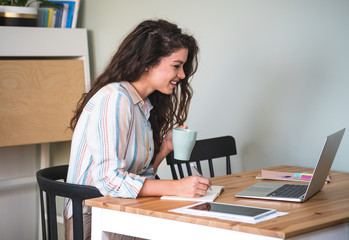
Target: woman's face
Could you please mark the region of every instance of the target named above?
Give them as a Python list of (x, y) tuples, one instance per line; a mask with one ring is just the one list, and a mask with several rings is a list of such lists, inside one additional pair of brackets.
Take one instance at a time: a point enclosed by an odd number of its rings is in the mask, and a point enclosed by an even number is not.
[(158, 65), (149, 69), (146, 74), (147, 85), (152, 93), (157, 90), (164, 94), (172, 94), (173, 90), (181, 79), (185, 78), (185, 74), (183, 68), (183, 66), (187, 59), (188, 54), (188, 50), (186, 48), (182, 48), (170, 54), (170, 56), (162, 58), (162, 59)]

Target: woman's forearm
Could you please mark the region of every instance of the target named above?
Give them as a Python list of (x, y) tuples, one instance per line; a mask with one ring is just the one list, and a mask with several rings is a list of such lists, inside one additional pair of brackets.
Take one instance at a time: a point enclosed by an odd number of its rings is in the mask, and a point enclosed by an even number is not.
[(211, 185), (210, 180), (202, 177), (196, 176), (191, 176), (189, 177), (183, 178), (179, 180), (156, 180), (146, 179), (138, 195), (139, 196), (156, 196), (171, 195), (187, 197), (199, 197), (205, 195), (207, 190)]
[(171, 152), (169, 151), (168, 153), (164, 152), (159, 152), (156, 157), (153, 164), (154, 171), (156, 171), (158, 167), (166, 156)]
[(139, 193), (138, 196), (154, 196), (173, 195), (179, 195), (176, 191), (178, 187), (177, 186), (177, 181), (173, 180), (145, 180), (144, 184)]
[(153, 165), (154, 171), (156, 171), (158, 167), (166, 156), (173, 150), (169, 148), (167, 142), (165, 141), (167, 141), (165, 138), (161, 145), (160, 150), (156, 157), (155, 158)]

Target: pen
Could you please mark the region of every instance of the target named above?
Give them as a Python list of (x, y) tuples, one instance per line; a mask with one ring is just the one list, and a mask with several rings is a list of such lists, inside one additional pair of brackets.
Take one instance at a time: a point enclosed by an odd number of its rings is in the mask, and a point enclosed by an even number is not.
[[(197, 175), (201, 177), (203, 177), (202, 173), (201, 175), (200, 173), (194, 164), (195, 163), (190, 163), (190, 165), (192, 169), (196, 174)], [(211, 185), (210, 187), (209, 185), (209, 190), (213, 191), (212, 190)]]

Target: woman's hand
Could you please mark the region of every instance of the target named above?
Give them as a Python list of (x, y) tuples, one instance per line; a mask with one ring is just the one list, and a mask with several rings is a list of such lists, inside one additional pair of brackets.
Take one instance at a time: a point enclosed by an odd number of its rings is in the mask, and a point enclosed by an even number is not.
[[(159, 149), (165, 148), (169, 151), (168, 153), (172, 152), (173, 150), (172, 134), (172, 130), (170, 131), (169, 131), (163, 140), (162, 145), (161, 143), (161, 148)], [(188, 126), (179, 126), (178, 128), (188, 129)]]
[[(159, 152), (155, 159), (154, 164), (153, 162), (154, 171), (156, 171), (158, 167), (163, 160), (169, 153), (173, 151), (172, 132), (172, 130), (167, 133), (167, 134), (164, 138), (161, 144)], [(180, 126), (177, 128), (182, 128), (186, 129), (189, 127), (187, 126)]]
[(211, 185), (211, 184), (210, 180), (206, 178), (193, 175), (176, 181), (178, 181), (177, 193), (176, 195), (184, 197), (188, 197), (192, 198), (199, 197), (206, 195), (207, 190)]

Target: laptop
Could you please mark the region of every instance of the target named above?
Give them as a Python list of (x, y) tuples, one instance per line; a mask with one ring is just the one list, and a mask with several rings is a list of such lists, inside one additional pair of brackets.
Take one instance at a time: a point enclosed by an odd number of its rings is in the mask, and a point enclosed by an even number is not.
[(313, 175), (309, 183), (310, 184), (296, 184), (290, 183), (268, 182), (259, 182), (248, 188), (240, 192), (235, 195), (237, 197), (250, 198), (272, 200), (286, 201), (295, 202), (304, 202), (320, 191), (323, 187), (330, 170), (336, 154), (345, 131), (345, 128), (328, 136), (325, 143), (321, 154), (317, 164), (314, 170)]

